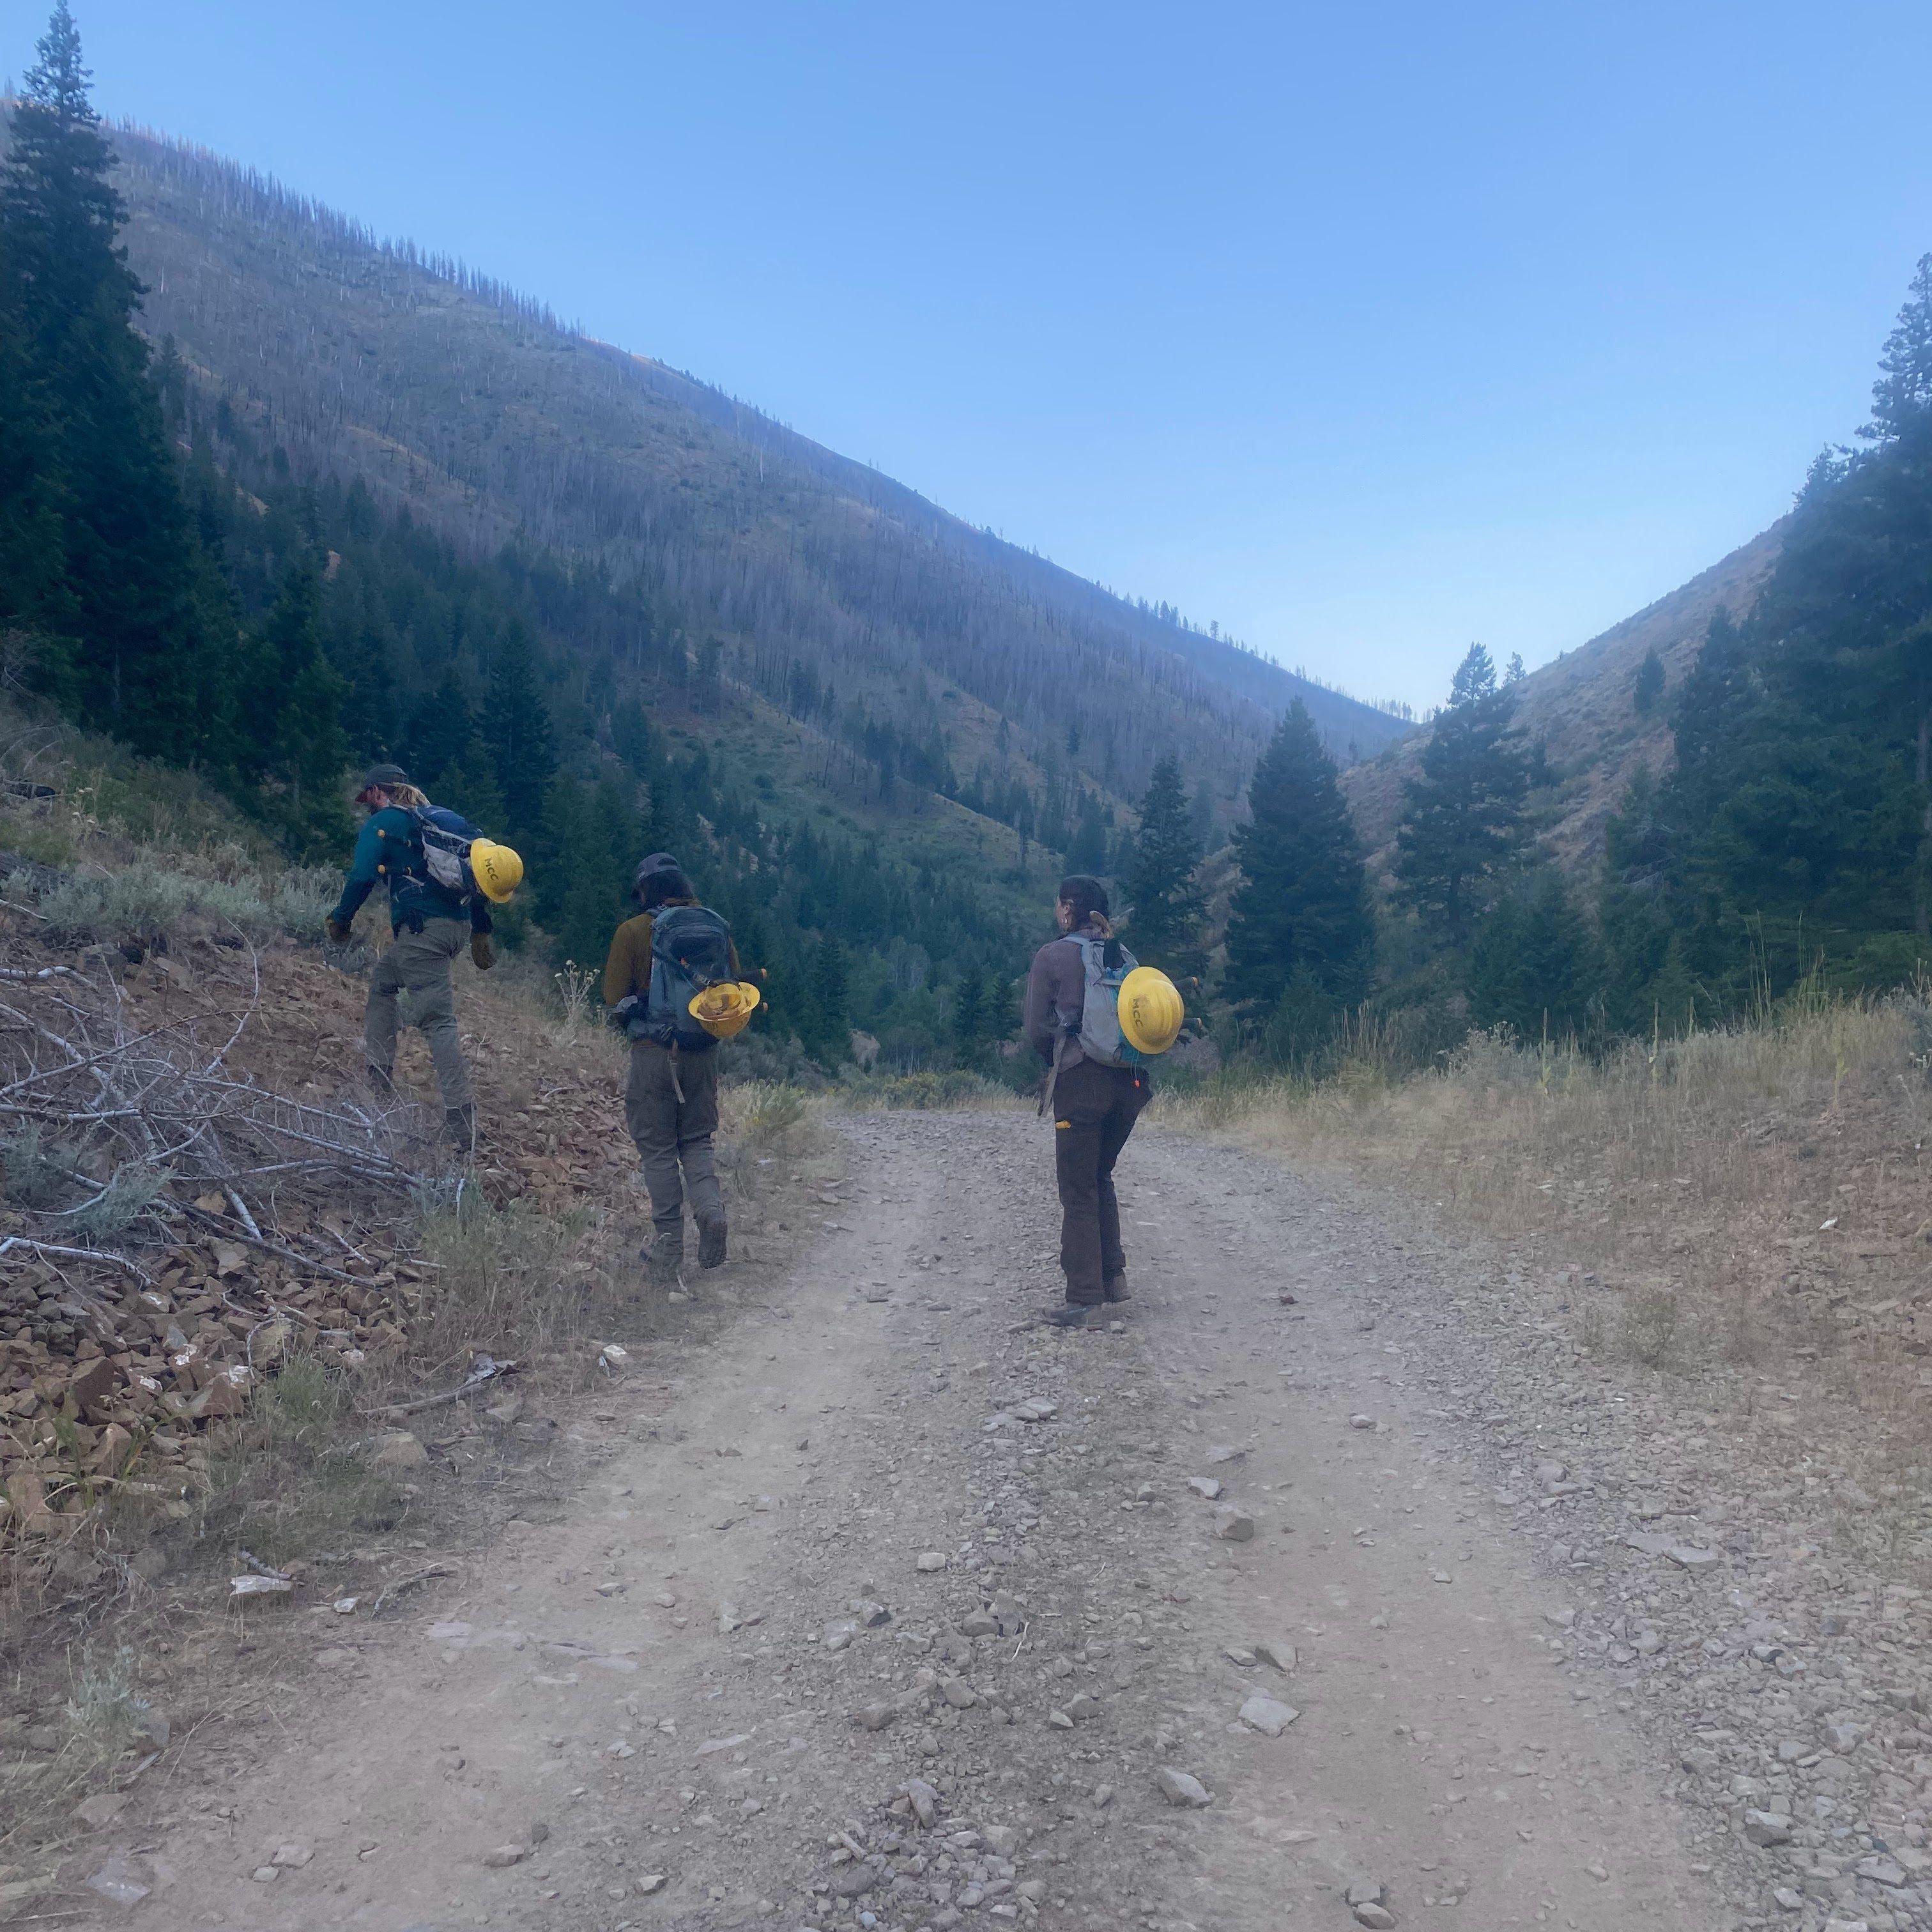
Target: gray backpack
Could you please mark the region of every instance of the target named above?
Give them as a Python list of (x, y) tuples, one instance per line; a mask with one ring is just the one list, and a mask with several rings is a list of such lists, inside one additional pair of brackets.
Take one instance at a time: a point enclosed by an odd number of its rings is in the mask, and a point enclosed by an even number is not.
[(631, 1037), (644, 1037), (694, 1054), (710, 1052), (718, 1043), (689, 1012), (689, 1002), (698, 992), (733, 977), (730, 929), (718, 914), (698, 906), (665, 905), (653, 913), (650, 988), (644, 1013), (632, 1023)]
[(1108, 941), (1084, 934), (1070, 935), (1081, 950), (1084, 970), (1084, 1005), (1077, 1040), (1084, 1057), (1093, 1063), (1110, 1066), (1138, 1066), (1146, 1064), (1145, 1057), (1123, 1037), (1118, 1019), (1118, 998), (1122, 982), (1138, 963), (1124, 947), (1117, 946), (1120, 963), (1111, 968), (1104, 962)]

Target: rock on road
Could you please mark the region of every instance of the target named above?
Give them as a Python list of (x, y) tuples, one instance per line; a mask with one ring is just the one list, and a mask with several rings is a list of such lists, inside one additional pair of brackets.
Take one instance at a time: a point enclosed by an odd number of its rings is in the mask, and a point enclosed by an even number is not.
[(1682, 1932), (1730, 1923), (1664, 1790), (1668, 1768), (1625, 1716), (1612, 1681), (1564, 1658), (1565, 1596), (1495, 1508), (1472, 1415), (1429, 1406), (1418, 1386), (1454, 1264), (1279, 1167), (1154, 1130), (1136, 1137), (1120, 1175), (1134, 1296), (1118, 1332), (1055, 1333), (1030, 1320), (1058, 1294), (1048, 1148), (1030, 1117), (958, 1113), (838, 1120), (850, 1199), (782, 1279), (758, 1280), (721, 1338), (621, 1383), (571, 1426), (588, 1441), (589, 1472), (553, 1522), (515, 1524), (442, 1595), (380, 1627), (315, 1614), (313, 1648), (274, 1746), (184, 1772), (183, 1787), (122, 1820), (164, 1880), (131, 1914), (138, 1925), (377, 1928), (944, 1928), (987, 1922), (1075, 1928), (1558, 1927)]

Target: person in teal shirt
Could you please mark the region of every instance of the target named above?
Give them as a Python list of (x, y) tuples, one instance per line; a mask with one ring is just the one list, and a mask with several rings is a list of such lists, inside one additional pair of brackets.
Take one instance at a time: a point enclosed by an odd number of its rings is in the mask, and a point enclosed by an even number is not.
[(474, 1094), (456, 1019), (451, 966), (466, 943), (477, 968), (487, 970), (496, 963), (487, 902), (480, 893), (465, 899), (441, 887), (428, 875), (413, 808), (429, 802), (399, 766), (383, 764), (365, 773), (356, 800), (370, 813), (358, 835), (341, 898), (326, 922), (328, 936), (339, 943), (348, 940), (356, 914), (380, 882), (388, 886), (393, 940), (371, 973), (365, 1013), (365, 1053), (369, 1082), (380, 1096), (392, 1096), (400, 994), (410, 995), (410, 1022), (422, 1033), (430, 1052), (451, 1140), (462, 1150), (473, 1151), (476, 1138)]

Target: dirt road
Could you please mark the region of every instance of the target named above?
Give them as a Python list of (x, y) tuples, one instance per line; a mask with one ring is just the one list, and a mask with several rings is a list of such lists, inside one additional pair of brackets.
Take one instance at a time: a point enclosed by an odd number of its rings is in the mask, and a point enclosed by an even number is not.
[[(1576, 1640), (1576, 1600), (1499, 1500), (1484, 1420), (1510, 1394), (1456, 1352), (1458, 1257), (1275, 1167), (1150, 1131), (1132, 1143), (1120, 1176), (1136, 1296), (1118, 1332), (1059, 1334), (1030, 1323), (1058, 1291), (1047, 1152), (1028, 1117), (964, 1114), (848, 1119), (816, 1171), (845, 1180), (783, 1277), (736, 1263), (702, 1290), (742, 1304), (709, 1347), (642, 1353), (611, 1394), (563, 1420), (587, 1473), (546, 1520), (524, 1521), (396, 1618), (308, 1610), (274, 1727), (247, 1750), (196, 1760), (116, 1820), (110, 1842), (156, 1883), (145, 1900), (100, 1924), (305, 1928), (918, 1927), (1018, 1922), (1071, 1928), (1711, 1927), (1730, 1924), (1665, 1790), (1670, 1766), (1642, 1732), (1643, 1659), (1622, 1672)], [(1448, 1401), (1424, 1385), (1461, 1375), (1468, 1395)]]

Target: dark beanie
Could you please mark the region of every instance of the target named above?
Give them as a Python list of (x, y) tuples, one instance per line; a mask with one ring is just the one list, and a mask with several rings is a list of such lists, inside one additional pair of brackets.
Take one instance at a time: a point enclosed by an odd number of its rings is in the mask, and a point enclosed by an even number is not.
[(662, 852), (650, 854), (637, 868), (632, 896), (646, 911), (669, 899), (694, 896), (691, 883), (673, 856)]

